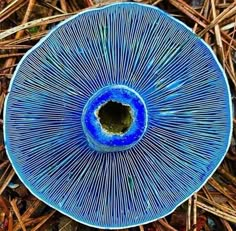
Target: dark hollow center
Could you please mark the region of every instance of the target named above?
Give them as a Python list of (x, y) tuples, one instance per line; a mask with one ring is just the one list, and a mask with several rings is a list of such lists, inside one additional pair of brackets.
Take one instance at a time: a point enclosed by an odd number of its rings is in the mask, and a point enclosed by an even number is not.
[(102, 126), (107, 132), (115, 134), (124, 134), (130, 127), (133, 120), (132, 117), (131, 112), (131, 108), (128, 106), (121, 103), (116, 102), (112, 101), (108, 101), (108, 102), (101, 106), (101, 107), (98, 111), (98, 117), (100, 122)]

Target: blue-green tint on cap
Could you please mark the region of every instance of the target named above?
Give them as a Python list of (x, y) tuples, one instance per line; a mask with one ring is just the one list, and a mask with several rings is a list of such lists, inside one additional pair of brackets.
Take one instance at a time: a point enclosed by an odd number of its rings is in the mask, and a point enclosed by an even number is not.
[[(202, 187), (219, 165), (224, 157), (229, 146), (232, 129), (232, 113), (229, 88), (225, 74), (211, 49), (182, 23), (155, 7), (132, 3), (118, 3), (109, 6), (85, 11), (61, 23), (24, 56), (17, 67), (11, 82), (4, 110), (4, 136), (7, 153), (16, 172), (21, 180), (35, 196), (62, 213), (84, 224), (95, 227), (107, 229), (125, 228), (147, 223), (167, 215)], [(113, 119), (107, 115), (114, 115), (114, 104), (121, 119)], [(120, 120), (126, 127), (120, 130)]]

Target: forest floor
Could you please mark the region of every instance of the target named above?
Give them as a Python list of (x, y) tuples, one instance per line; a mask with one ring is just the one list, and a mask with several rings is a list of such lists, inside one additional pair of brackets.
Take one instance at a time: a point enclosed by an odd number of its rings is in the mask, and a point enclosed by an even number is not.
[[(109, 4), (116, 1), (96, 0), (98, 1), (86, 0), (0, 0), (0, 110), (3, 111), (4, 100), (7, 93), (8, 86), (15, 68), (25, 52), (36, 44), (40, 39), (46, 35), (51, 28), (61, 21), (83, 10)], [(147, 225), (137, 227), (128, 230), (153, 231), (177, 230), (182, 231), (231, 231), (236, 230), (236, 134), (234, 129), (231, 145), (224, 160), (215, 173), (202, 188), (202, 189), (186, 202), (180, 206), (169, 216)], [(231, 87), (233, 104), (236, 102), (236, 76), (235, 72), (236, 60), (236, 0), (196, 0), (192, 1), (174, 0), (137, 0), (135, 1), (159, 7), (185, 23), (214, 50), (226, 73)], [(3, 139), (3, 121), (1, 118), (0, 126), (0, 230), (16, 231), (21, 230), (44, 230), (59, 231), (96, 230), (80, 224), (53, 210), (33, 196), (18, 179), (6, 155)]]

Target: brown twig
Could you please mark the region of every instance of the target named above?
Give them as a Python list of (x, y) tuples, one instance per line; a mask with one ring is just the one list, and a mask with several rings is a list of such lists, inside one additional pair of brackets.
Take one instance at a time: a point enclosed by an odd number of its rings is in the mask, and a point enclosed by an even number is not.
[[(48, 8), (49, 8), (48, 15), (49, 16), (51, 16), (53, 12), (53, 10), (54, 10), (62, 14), (68, 13), (64, 11), (56, 6), (54, 5), (57, 5), (52, 3), (41, 1), (40, 0), (40, 5), (44, 6)], [(44, 30), (47, 28), (45, 27), (43, 30)]]
[[(22, 30), (23, 30), (37, 26), (48, 24), (53, 24), (51, 23), (59, 22), (75, 14), (84, 10), (84, 9), (80, 10), (76, 11), (78, 12), (68, 13), (64, 14), (56, 15), (51, 16), (38, 19), (25, 23), (24, 23), (13, 28), (7, 30), (1, 33), (0, 34), (0, 40), (5, 38), (9, 36)], [(108, 0), (110, 1), (105, 1), (102, 3), (97, 4), (87, 8), (85, 9), (91, 8), (95, 8), (106, 5), (111, 3), (118, 2), (115, 0)]]
[[(235, 68), (230, 68), (228, 64), (226, 62), (224, 66), (227, 73), (233, 83), (235, 88), (236, 88), (236, 75), (234, 69)], [(235, 158), (234, 160), (236, 160), (236, 155)], [(230, 58), (227, 59), (230, 60)], [(231, 57), (230, 55), (229, 57)]]
[(8, 217), (8, 231), (13, 231), (13, 216), (11, 210)]
[[(208, 12), (209, 4), (209, 0), (204, 0), (203, 6), (201, 8), (200, 14), (203, 15), (207, 10)], [(198, 25), (198, 23), (195, 23), (194, 27), (193, 28), (193, 32), (195, 32), (196, 33)]]
[(170, 225), (165, 221), (163, 219), (159, 219), (158, 222), (164, 227), (168, 230), (171, 231), (178, 231)]
[(236, 2), (234, 2), (228, 6), (227, 9), (226, 9), (220, 14), (216, 17), (214, 19), (203, 31), (199, 33), (199, 37), (200, 35), (201, 37), (208, 31), (214, 27), (223, 20), (228, 17), (234, 13), (236, 14)]
[(6, 203), (6, 201), (1, 195), (0, 198), (0, 203), (1, 211), (2, 211), (8, 216), (10, 211), (9, 211), (8, 207)]
[[(47, 24), (45, 24), (40, 27), (40, 31), (45, 31), (47, 27)], [(49, 9), (47, 17), (48, 15), (48, 17), (52, 16), (54, 9), (52, 8), (53, 9)], [(56, 5), (58, 1), (59, 0), (52, 0), (51, 3), (51, 5), (56, 7)], [(44, 3), (44, 1), (39, 1), (42, 3)], [(63, 13), (65, 13), (64, 11)]]
[(235, 199), (229, 195), (227, 191), (213, 178), (210, 178), (208, 181), (209, 184), (224, 195), (226, 197), (231, 200), (232, 200), (232, 202), (236, 203), (236, 199)]
[(144, 231), (144, 229), (143, 225), (140, 225), (139, 227), (139, 231)]
[(231, 44), (233, 43), (234, 37), (236, 33), (236, 15), (234, 21), (235, 22), (234, 26), (233, 35), (232, 33), (230, 44), (226, 53), (226, 58), (230, 56), (229, 55), (231, 50)]
[[(25, 226), (27, 226), (27, 221), (29, 221), (31, 215), (39, 208), (42, 203), (41, 201), (37, 200), (25, 211), (26, 212), (22, 215), (22, 219), (25, 223)], [(18, 231), (20, 228), (21, 227), (19, 223), (15, 225), (13, 231)], [(41, 220), (39, 221), (35, 222), (37, 223), (43, 221)], [(42, 218), (45, 219), (45, 218), (46, 217)], [(32, 221), (31, 222), (32, 224)]]
[(219, 217), (227, 220), (231, 222), (236, 223), (236, 217), (228, 214), (224, 212), (223, 212), (218, 209), (214, 207), (208, 206), (201, 202), (197, 201), (197, 207), (201, 208), (202, 209)]
[[(5, 77), (11, 78), (12, 74), (8, 73), (0, 73), (1, 78), (2, 76)], [(0, 101), (1, 103), (1, 99)]]
[(193, 231), (197, 231), (197, 193), (195, 193), (192, 198), (193, 202)]
[(22, 216), (22, 219), (25, 220), (29, 218), (38, 208), (39, 207), (42, 205), (42, 202), (38, 200), (36, 200), (25, 212)]
[(3, 184), (0, 188), (0, 194), (1, 196), (3, 192), (10, 182), (15, 174), (14, 170), (12, 168), (10, 172), (8, 175)]
[(55, 211), (54, 209), (53, 211), (46, 216), (39, 224), (34, 227), (31, 231), (36, 231), (48, 220), (54, 215)]
[(61, 9), (66, 13), (68, 12), (67, 7), (67, 5), (66, 0), (60, 0)]
[(23, 43), (29, 41), (37, 40), (41, 38), (47, 34), (49, 32), (47, 31), (41, 31), (43, 32), (39, 32), (36, 34), (32, 35), (28, 35), (22, 38), (17, 40), (15, 39), (6, 40), (1, 43), (0, 41), (0, 46), (3, 45), (3, 46), (8, 45), (15, 45)]
[(156, 1), (151, 4), (155, 6), (157, 5), (163, 1), (164, 0), (156, 0)]
[(16, 216), (23, 231), (26, 231), (26, 228), (22, 220), (22, 218), (19, 211), (16, 203), (16, 199), (12, 199), (14, 200), (10, 201), (10, 203), (14, 212)]
[(4, 47), (3, 45), (1, 49), (3, 50), (7, 50), (22, 49), (29, 49), (33, 47), (30, 45), (5, 45)]
[[(11, 54), (4, 54), (0, 55), (0, 59), (14, 57), (22, 56), (26, 53), (13, 53)], [(13, 65), (15, 64), (11, 65), (11, 66), (15, 66)]]
[[(8, 58), (5, 63), (4, 66), (5, 68), (14, 65), (16, 61), (16, 57), (18, 56), (22, 56), (22, 53), (18, 53), (14, 54), (10, 54), (0, 55), (0, 58)], [(31, 13), (35, 4), (36, 0), (29, 0), (29, 3), (22, 21), (22, 24), (26, 23), (29, 19)], [(23, 31), (18, 31), (15, 36), (15, 40), (17, 40), (23, 35), (24, 31), (22, 30)], [(8, 74), (11, 74), (13, 69), (10, 69)], [(28, 1), (28, 0), (24, 2), (27, 3)], [(5, 70), (4, 73), (5, 74), (6, 74)]]
[[(204, 28), (208, 27), (207, 26), (206, 23), (210, 23), (208, 19), (207, 19), (196, 11), (186, 3), (184, 1), (180, 0), (169, 0), (170, 3), (178, 9), (185, 14), (191, 19), (195, 22), (196, 22), (201, 26)], [(231, 39), (231, 37), (227, 34), (222, 31), (221, 32), (223, 38), (222, 41), (228, 45), (230, 45), (228, 41), (232, 40)], [(232, 49), (236, 50), (236, 47), (233, 47), (234, 46), (236, 46), (236, 41), (233, 41), (232, 44)], [(210, 30), (208, 31), (214, 35), (215, 32), (212, 30)]]
[(186, 219), (186, 231), (189, 231), (191, 227), (191, 212), (192, 202), (192, 198), (189, 198), (188, 201), (188, 207), (187, 212), (186, 216), (187, 214)]
[[(64, 226), (59, 229), (59, 231), (65, 231), (65, 229), (68, 225), (72, 223), (72, 220), (71, 220), (67, 222)], [(101, 231), (103, 230), (99, 229), (97, 230)]]
[(55, 15), (47, 17), (34, 20), (17, 26), (13, 28), (9, 29), (4, 32), (0, 33), (0, 39), (6, 38), (7, 37), (19, 31), (27, 29), (33, 27), (42, 25), (49, 24), (61, 21), (69, 17), (70, 16), (74, 15), (76, 13), (66, 13), (68, 14)]
[(228, 180), (233, 184), (236, 186), (236, 177), (235, 177), (228, 172), (222, 167), (220, 166), (217, 170), (219, 173), (223, 175), (223, 177), (224, 177)]
[[(225, 57), (224, 56), (223, 46), (221, 36), (219, 24), (215, 24), (214, 28), (216, 40), (216, 44), (219, 52), (219, 55), (223, 64), (224, 64)], [(216, 10), (215, 5), (215, 0), (211, 0), (211, 6), (213, 18), (213, 20), (217, 18)]]
[(84, 1), (86, 5), (86, 7), (90, 7), (94, 5), (92, 1), (93, 0), (84, 0)]
[(233, 230), (228, 222), (229, 221), (227, 221), (223, 219), (221, 219), (221, 221), (227, 230), (228, 231), (233, 231)]
[[(29, 19), (30, 15), (31, 14), (36, 1), (37, 0), (29, 0), (29, 2), (28, 6), (26, 10), (26, 12), (23, 19), (21, 23), (22, 24), (26, 23)], [(21, 31), (17, 32), (15, 39), (19, 39), (23, 34), (24, 33), (22, 29)]]
[(212, 197), (210, 198), (206, 198), (200, 195), (198, 195), (199, 199), (200, 200), (205, 203), (215, 207), (215, 208), (219, 208), (218, 209), (223, 211), (224, 212), (229, 214), (233, 216), (236, 216), (236, 211), (232, 209), (225, 205), (218, 204)]
[[(6, 165), (10, 164), (9, 163), (9, 160), (5, 160), (4, 162), (0, 164), (0, 169), (2, 169), (6, 167)], [(1, 179), (0, 181), (1, 183)]]
[[(48, 215), (46, 215), (36, 218), (31, 218), (24, 220), (24, 223), (25, 227), (28, 227), (39, 223), (43, 221), (47, 216)], [(19, 224), (19, 223), (15, 226), (17, 227), (14, 227), (13, 231), (19, 231), (21, 228)]]
[(0, 12), (0, 23), (1, 23), (11, 15), (14, 13), (22, 7), (27, 4), (28, 0), (15, 0), (13, 1), (6, 7), (1, 11)]

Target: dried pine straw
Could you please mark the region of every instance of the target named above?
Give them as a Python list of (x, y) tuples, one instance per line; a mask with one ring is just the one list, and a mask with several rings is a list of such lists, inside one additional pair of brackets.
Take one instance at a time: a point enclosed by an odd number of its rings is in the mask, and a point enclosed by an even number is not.
[[(93, 0), (72, 0), (68, 1), (64, 0), (0, 0), (0, 108), (2, 113), (5, 96), (10, 79), (17, 64), (26, 51), (36, 44), (36, 42), (47, 34), (51, 26), (77, 13), (89, 8), (94, 8), (109, 4), (118, 1), (112, 0), (97, 1), (97, 5)], [(137, 227), (135, 230), (145, 231), (164, 230), (196, 231), (203, 230), (213, 230), (214, 223), (219, 230), (226, 230), (230, 231), (236, 229), (236, 147), (234, 132), (230, 149), (224, 161), (213, 176), (203, 188), (185, 203), (165, 219), (160, 220), (147, 225)], [(232, 0), (158, 0), (135, 0), (139, 2), (157, 6), (173, 15), (188, 24), (198, 36), (203, 38), (215, 52), (225, 71), (229, 80), (232, 92), (233, 102), (235, 102), (235, 97), (236, 77), (235, 73), (236, 57), (236, 1)], [(56, 212), (31, 195), (17, 178), (6, 156), (3, 142), (1, 137), (0, 150), (0, 230), (18, 231), (19, 230), (52, 230), (52, 227), (56, 227), (60, 230), (90, 230), (90, 228), (77, 223)], [(10, 189), (8, 186), (12, 181), (20, 186)], [(2, 123), (0, 123), (1, 127), (2, 132)]]

